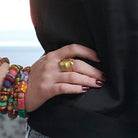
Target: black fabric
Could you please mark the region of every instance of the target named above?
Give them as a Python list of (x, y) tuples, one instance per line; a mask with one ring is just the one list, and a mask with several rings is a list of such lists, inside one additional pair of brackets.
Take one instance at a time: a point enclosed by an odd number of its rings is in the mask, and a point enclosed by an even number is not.
[(91, 88), (88, 93), (76, 95), (62, 95), (54, 97), (45, 103), (37, 110), (29, 114), (28, 123), (34, 129), (53, 138), (77, 138), (75, 137), (84, 138), (134, 138), (138, 137), (138, 78), (138, 24), (138, 0), (63, 0), (30, 0), (32, 18), (37, 35), (39, 40), (46, 52), (49, 52), (57, 49), (65, 45), (75, 43), (84, 45), (96, 51), (101, 61), (101, 63), (97, 65), (90, 61), (84, 60), (92, 65), (97, 67), (108, 75), (108, 79), (104, 86), (101, 89)]

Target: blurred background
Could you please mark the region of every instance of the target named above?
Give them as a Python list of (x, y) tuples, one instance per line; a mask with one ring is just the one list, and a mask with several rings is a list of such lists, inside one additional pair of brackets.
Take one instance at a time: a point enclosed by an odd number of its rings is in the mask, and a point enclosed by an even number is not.
[[(23, 66), (31, 66), (44, 52), (38, 41), (31, 21), (29, 4), (29, 0), (0, 0), (0, 57), (7, 57), (10, 59), (10, 63), (13, 64), (20, 64)], [(24, 138), (25, 134), (26, 120), (18, 118), (18, 119), (11, 121), (9, 119), (6, 114), (4, 116), (0, 114), (0, 138)]]

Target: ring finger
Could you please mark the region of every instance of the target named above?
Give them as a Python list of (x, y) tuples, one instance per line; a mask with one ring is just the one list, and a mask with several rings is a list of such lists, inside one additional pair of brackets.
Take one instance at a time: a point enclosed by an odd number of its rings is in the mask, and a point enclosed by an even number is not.
[[(86, 75), (90, 77), (96, 78), (100, 80), (105, 81), (106, 80), (104, 76), (104, 73), (101, 71), (90, 65), (83, 61), (79, 60), (73, 60), (72, 71), (72, 72), (76, 72), (81, 74)], [(62, 70), (62, 69), (60, 65), (59, 66), (60, 73)], [(66, 67), (65, 65), (66, 69), (68, 66)]]
[(103, 84), (104, 82), (95, 78), (91, 77), (75, 72), (62, 72), (61, 74), (61, 72), (55, 75), (55, 82), (58, 83), (67, 83), (80, 85), (84, 86), (93, 87), (99, 87), (103, 86)]

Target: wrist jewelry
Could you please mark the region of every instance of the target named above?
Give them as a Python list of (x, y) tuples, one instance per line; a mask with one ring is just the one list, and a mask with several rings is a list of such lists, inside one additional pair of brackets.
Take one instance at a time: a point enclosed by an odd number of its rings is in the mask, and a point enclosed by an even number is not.
[[(3, 82), (2, 88), (0, 90), (0, 113), (5, 114), (7, 113), (9, 118), (12, 120), (16, 118), (17, 116), (25, 118), (26, 117), (27, 117), (26, 111), (25, 109), (24, 98), (27, 87), (28, 80), (30, 69), (30, 67), (29, 66), (24, 68), (24, 70), (22, 66), (18, 65), (12, 65), (11, 67), (10, 65), (9, 71), (5, 77), (5, 78)], [(3, 60), (9, 61), (6, 58)]]

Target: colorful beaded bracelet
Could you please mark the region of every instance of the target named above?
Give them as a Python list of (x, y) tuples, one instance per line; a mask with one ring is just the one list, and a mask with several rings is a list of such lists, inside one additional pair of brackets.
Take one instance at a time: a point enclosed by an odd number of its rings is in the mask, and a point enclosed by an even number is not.
[(17, 86), (16, 87), (16, 92), (18, 92), (18, 114), (19, 116), (24, 118), (25, 116), (26, 118), (26, 113), (24, 100), (25, 94), (27, 88), (27, 84), (30, 70), (30, 67), (25, 67), (27, 68), (24, 68), (22, 73), (21, 74), (20, 81), (19, 81)]
[(25, 118), (27, 116), (26, 113), (24, 101), (25, 91), (26, 93), (28, 79), (30, 70), (30, 67), (27, 67), (23, 69), (23, 67), (19, 65), (13, 65), (11, 66), (10, 66), (8, 74), (6, 75), (1, 89), (0, 90), (0, 111), (3, 115), (4, 114), (8, 113), (8, 117), (12, 120), (16, 118), (17, 116)]

